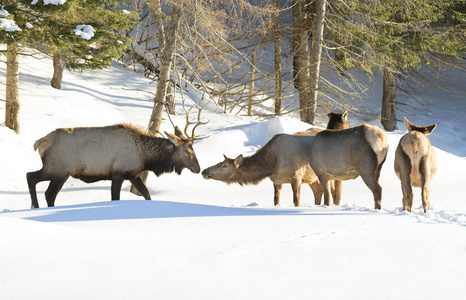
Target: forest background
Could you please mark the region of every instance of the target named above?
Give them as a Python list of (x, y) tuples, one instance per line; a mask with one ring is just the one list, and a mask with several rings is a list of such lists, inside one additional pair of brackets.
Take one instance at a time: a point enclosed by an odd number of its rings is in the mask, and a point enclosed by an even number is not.
[[(25, 54), (25, 47), (52, 56), (54, 69), (51, 85), (60, 90), (64, 68), (82, 70), (107, 67), (114, 58), (158, 81), (156, 91), (146, 91), (154, 94), (154, 106), (148, 127), (151, 132), (159, 132), (164, 108), (173, 113), (173, 89), (180, 88), (181, 77), (185, 85), (191, 85), (210, 95), (225, 112), (263, 117), (279, 115), (290, 115), (310, 124), (316, 125), (318, 107), (327, 107), (332, 110), (349, 110), (362, 117), (368, 113), (356, 100), (366, 96), (367, 86), (348, 70), (362, 69), (370, 79), (375, 69), (383, 72), (383, 89), (380, 120), (386, 131), (396, 130), (396, 112), (411, 104), (397, 100), (397, 93), (406, 93), (420, 105), (427, 104), (418, 92), (426, 83), (449, 88), (442, 76), (444, 71), (453, 68), (464, 71), (466, 1), (439, 1), (271, 0), (221, 0), (213, 1), (199, 0), (167, 1), (157, 0), (19, 0), (2, 0), (0, 4), (0, 42), (9, 45), (5, 51), (7, 68), (5, 124), (19, 134), (19, 89), (18, 55)], [(434, 72), (436, 81), (427, 80), (426, 72)]]

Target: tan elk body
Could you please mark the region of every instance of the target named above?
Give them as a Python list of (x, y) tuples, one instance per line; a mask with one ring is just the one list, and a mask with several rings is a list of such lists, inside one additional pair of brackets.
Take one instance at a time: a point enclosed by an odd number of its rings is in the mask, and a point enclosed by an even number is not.
[(329, 130), (322, 131), (316, 135), (312, 144), (309, 155), (310, 159), (310, 165), (316, 174), (320, 182), (324, 196), (324, 205), (330, 205), (330, 189), (328, 183), (329, 180), (335, 180), (335, 189), (334, 204), (339, 205), (341, 197), (341, 181), (352, 179), (361, 176), (366, 185), (372, 192), (374, 197), (375, 209), (381, 209), (381, 203), (382, 189), (378, 182), (380, 174), (381, 168), (386, 158), (388, 147), (387, 137), (382, 130), (375, 126), (365, 124), (360, 126), (337, 131)]
[[(315, 174), (309, 165), (309, 150), (315, 134), (322, 129), (316, 131), (313, 127), (312, 129), (300, 132), (293, 135), (285, 134), (280, 134), (276, 135), (263, 147), (250, 157), (244, 157), (240, 154), (235, 160), (225, 157), (224, 161), (206, 169), (202, 173), (205, 179), (215, 179), (226, 183), (251, 184), (256, 184), (267, 177), (272, 181), (274, 188), (274, 205), (278, 205), (280, 201), (280, 195), (283, 184), (291, 184), (293, 192), (293, 202), (295, 206), (300, 206), (300, 195), (301, 183), (309, 184), (313, 192), (316, 204), (321, 204), (322, 190)], [(328, 126), (338, 129), (346, 128), (348, 125), (347, 117), (349, 112), (339, 113), (333, 113), (327, 110), (327, 114), (329, 118)]]
[(39, 208), (36, 192), (36, 183), (43, 181), (51, 181), (45, 193), (48, 206), (54, 206), (56, 196), (65, 182), (70, 176), (88, 183), (103, 180), (112, 180), (111, 191), (112, 200), (119, 200), (121, 187), (124, 180), (130, 180), (136, 187), (145, 199), (150, 199), (150, 195), (146, 187), (138, 176), (145, 170), (151, 170), (158, 176), (164, 173), (176, 171), (179, 175), (185, 167), (195, 173), (200, 173), (200, 168), (192, 146), (193, 141), (182, 134), (179, 128), (175, 128), (175, 135), (168, 134), (170, 139), (159, 138), (145, 131), (127, 124), (112, 125), (114, 126), (69, 128), (57, 129), (35, 142), (34, 149), (39, 152), (43, 165), (42, 169), (26, 174), (33, 207)]
[(424, 212), (427, 212), (430, 208), (429, 196), (430, 182), (435, 175), (438, 168), (437, 155), (427, 136), (435, 129), (436, 124), (425, 127), (414, 125), (405, 118), (405, 121), (408, 132), (401, 138), (395, 153), (395, 160), (394, 164), (395, 172), (401, 182), (403, 197), (403, 210), (407, 210), (411, 213), (413, 202), (413, 196), (412, 187), (421, 187), (421, 195)]

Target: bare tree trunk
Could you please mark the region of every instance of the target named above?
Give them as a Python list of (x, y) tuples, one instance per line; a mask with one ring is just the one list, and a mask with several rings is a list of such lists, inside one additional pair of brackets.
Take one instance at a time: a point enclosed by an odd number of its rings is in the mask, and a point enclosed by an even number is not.
[(253, 97), (254, 93), (254, 86), (255, 74), (256, 54), (256, 49), (253, 49), (251, 55), (251, 62), (250, 79), (249, 95), (248, 112), (248, 116), (252, 116)]
[(154, 105), (149, 124), (149, 132), (158, 133), (162, 122), (162, 115), (166, 100), (167, 87), (170, 80), (170, 72), (174, 57), (176, 37), (179, 26), (181, 14), (180, 8), (174, 5), (170, 17), (170, 23), (167, 30), (165, 45), (161, 53), (161, 65), (159, 78), (156, 91), (156, 95), (154, 101)]
[[(158, 83), (157, 86), (153, 109), (149, 123), (148, 130), (158, 135), (160, 128), (164, 108), (166, 102), (167, 88), (170, 81), (170, 72), (173, 61), (175, 50), (175, 44), (181, 16), (181, 11), (179, 7), (173, 6), (170, 18), (170, 23), (167, 30), (167, 39), (163, 42), (164, 46), (161, 52), (161, 64)], [(148, 175), (147, 171), (141, 174), (141, 178), (145, 184), (146, 183)], [(140, 195), (136, 188), (132, 185), (130, 191), (135, 194)], [(161, 38), (160, 34), (158, 38)]]
[(154, 9), (155, 17), (155, 21), (157, 29), (157, 37), (158, 41), (159, 49), (163, 49), (165, 46), (165, 36), (163, 24), (163, 16), (164, 16), (161, 9), (161, 4), (160, 0), (154, 0), (150, 1), (152, 2)]
[(308, 60), (309, 48), (308, 44), (309, 36), (309, 24), (305, 5), (307, 1), (303, 0), (296, 0), (293, 9), (293, 44), (295, 49), (294, 54), (294, 74), (296, 74), (294, 79), (295, 85), (299, 92), (300, 114), (301, 120), (305, 122), (307, 117), (310, 97), (309, 82), (309, 58)]
[(316, 16), (314, 22), (314, 27), (311, 50), (310, 65), (310, 97), (305, 122), (307, 122), (314, 125), (315, 121), (318, 96), (318, 88), (320, 73), (320, 69), (322, 49), (323, 39), (324, 26), (324, 22), (326, 7), (326, 0), (317, 0), (316, 5)]
[(52, 87), (57, 89), (61, 89), (61, 87), (63, 76), (63, 66), (61, 57), (60, 53), (56, 52), (53, 55), (53, 65), (54, 71), (53, 76), (51, 81), (51, 85)]
[(16, 134), (20, 134), (19, 112), (20, 108), (19, 97), (19, 74), (18, 51), (19, 47), (17, 43), (14, 43), (7, 46), (7, 57), (6, 92), (6, 98), (5, 121), (5, 125), (9, 128), (13, 130)]
[(277, 10), (274, 17), (274, 35), (275, 53), (274, 57), (276, 82), (275, 91), (275, 113), (280, 116), (282, 107), (282, 84), (281, 53), (281, 40), (280, 21), (280, 17), (278, 4), (278, 0), (275, 0), (275, 6)]
[(381, 119), (381, 123), (386, 131), (394, 131), (396, 128), (396, 75), (391, 69), (385, 68), (383, 72), (383, 95), (382, 100)]

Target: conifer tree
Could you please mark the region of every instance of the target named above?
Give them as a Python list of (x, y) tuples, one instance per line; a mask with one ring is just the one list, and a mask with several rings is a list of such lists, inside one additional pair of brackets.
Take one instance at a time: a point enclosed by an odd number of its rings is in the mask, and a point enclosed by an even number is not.
[[(58, 9), (50, 10), (50, 5), (39, 0), (35, 5), (29, 4), (29, 9), (34, 9), (34, 13), (39, 13), (40, 18), (34, 18), (33, 29), (28, 40), (30, 44), (37, 47), (54, 58), (54, 74), (51, 85), (56, 88), (60, 88), (62, 76), (62, 66), (74, 70), (94, 69), (109, 66), (112, 60), (121, 56), (128, 46), (129, 39), (121, 32), (131, 25), (134, 14), (122, 9), (116, 10), (115, 8), (120, 6), (126, 2), (121, 0), (68, 0)], [(22, 2), (29, 3), (29, 1)]]
[(375, 68), (384, 72), (384, 86), (381, 122), (386, 130), (394, 130), (396, 126), (396, 89), (401, 74), (405, 78), (410, 78), (410, 71), (434, 60), (441, 60), (459, 63), (458, 56), (465, 51), (465, 19), (458, 1), (448, 0), (437, 1), (429, 0), (403, 0), (399, 1), (383, 0), (371, 0), (367, 1), (350, 0), (343, 2), (329, 1), (329, 17), (326, 24), (335, 45), (335, 55), (338, 60), (337, 68), (359, 67), (369, 72)]
[[(61, 86), (62, 66), (72, 69), (81, 70), (107, 67), (112, 60), (119, 57), (127, 47), (129, 39), (118, 31), (132, 25), (132, 14), (114, 8), (126, 2), (121, 0), (5, 0), (0, 3), (0, 42), (8, 45), (8, 59), (15, 60), (20, 45), (35, 48), (54, 57), (54, 67), (56, 71), (51, 84), (58, 88)], [(7, 97), (6, 123), (10, 120), (15, 120), (16, 125), (8, 126), (19, 133), (19, 123), (18, 119), (19, 105), (18, 85), (14, 79), (10, 85), (8, 76), (7, 81), (8, 92)], [(7, 74), (18, 74), (18, 71), (10, 68), (17, 68), (18, 64), (7, 62)]]

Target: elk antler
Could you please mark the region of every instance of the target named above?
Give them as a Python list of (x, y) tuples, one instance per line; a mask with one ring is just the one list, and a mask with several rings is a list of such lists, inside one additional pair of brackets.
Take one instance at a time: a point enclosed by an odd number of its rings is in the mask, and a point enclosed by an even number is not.
[[(187, 110), (186, 109), (184, 101), (183, 104), (183, 109), (185, 110), (186, 114), (186, 125), (184, 131), (185, 136), (190, 140), (195, 141), (193, 140), (198, 140), (201, 138), (196, 138), (195, 135), (195, 130), (199, 125), (203, 125), (207, 124), (210, 120), (206, 122), (201, 122), (200, 118), (202, 111), (207, 105), (207, 104), (200, 108), (199, 107), (197, 103)], [(195, 106), (198, 109), (197, 122), (191, 122), (190, 119), (189, 115), (191, 111)], [(189, 126), (189, 125), (193, 125), (194, 124), (196, 125), (193, 127), (191, 136), (190, 137), (187, 131)]]

